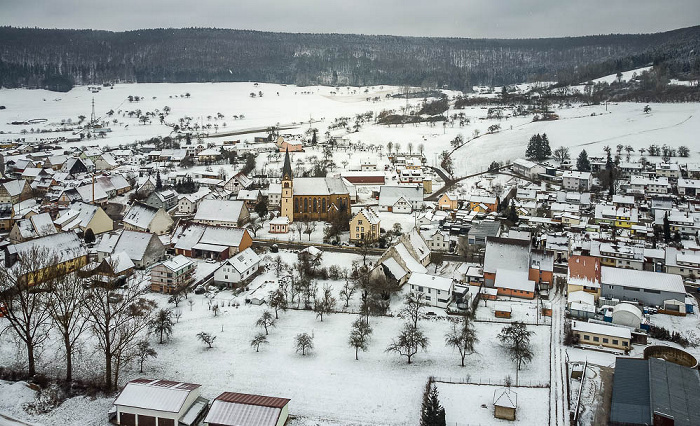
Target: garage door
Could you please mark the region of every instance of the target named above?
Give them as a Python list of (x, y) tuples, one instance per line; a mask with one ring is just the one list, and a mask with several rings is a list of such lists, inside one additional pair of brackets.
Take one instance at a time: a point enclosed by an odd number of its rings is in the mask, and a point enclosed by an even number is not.
[(120, 416), (120, 422), (119, 424), (123, 426), (134, 426), (136, 425), (135, 414), (125, 413), (121, 413)]
[(156, 426), (156, 418), (152, 416), (148, 416), (140, 415), (138, 417), (138, 425), (141, 426)]
[(175, 423), (173, 419), (159, 418), (158, 419), (158, 426), (175, 426)]

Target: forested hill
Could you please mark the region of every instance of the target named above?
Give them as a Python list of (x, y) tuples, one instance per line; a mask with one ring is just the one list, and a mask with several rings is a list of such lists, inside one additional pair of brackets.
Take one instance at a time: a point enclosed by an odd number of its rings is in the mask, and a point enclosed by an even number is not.
[(121, 32), (85, 30), (59, 30), (0, 27), (0, 85), (4, 87), (41, 87), (53, 90), (69, 90), (73, 84), (96, 84), (106, 82), (169, 82), (254, 81), (304, 85), (314, 84), (337, 85), (371, 85), (384, 84), (450, 88), (464, 90), (474, 85), (499, 85), (539, 80), (574, 83), (655, 63), (675, 78), (697, 77), (700, 73), (700, 26), (660, 33), (636, 35), (616, 35), (539, 39), (491, 39), (427, 38), (333, 34), (299, 34), (199, 28), (183, 29), (155, 29)]

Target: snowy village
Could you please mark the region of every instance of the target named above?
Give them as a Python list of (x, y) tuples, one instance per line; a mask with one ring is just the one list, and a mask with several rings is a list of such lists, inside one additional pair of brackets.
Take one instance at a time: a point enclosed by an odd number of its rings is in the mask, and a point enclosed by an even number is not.
[[(635, 84), (654, 75), (650, 66), (562, 88), (547, 82), (475, 88), (470, 92), (411, 86), (304, 86), (264, 83), (112, 83), (75, 87), (65, 93), (24, 89), (0, 89), (0, 257), (0, 425), (255, 425), (264, 426), (441, 424), (421, 422), (422, 416), (434, 415), (447, 425), (700, 424), (699, 344), (700, 204), (699, 103), (594, 102), (575, 96), (618, 84)], [(694, 85), (698, 82), (670, 81), (669, 85)]]

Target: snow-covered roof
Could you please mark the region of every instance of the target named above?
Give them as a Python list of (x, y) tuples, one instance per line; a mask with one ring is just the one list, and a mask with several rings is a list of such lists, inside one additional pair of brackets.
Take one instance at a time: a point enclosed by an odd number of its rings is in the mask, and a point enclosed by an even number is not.
[(535, 292), (535, 282), (528, 279), (528, 271), (517, 271), (505, 269), (499, 269), (496, 275), (494, 286), (500, 288), (530, 292)]
[(10, 196), (16, 196), (20, 194), (23, 190), (26, 184), (27, 184), (25, 180), (14, 180), (12, 181), (5, 182), (1, 185), (3, 185)]
[(680, 189), (680, 187), (691, 188), (699, 189), (700, 187), (700, 180), (690, 179), (679, 178), (678, 181), (677, 185)]
[(588, 305), (595, 306), (595, 299), (594, 294), (583, 291), (574, 291), (569, 293), (567, 299), (567, 303), (579, 303)]
[(225, 264), (229, 265), (236, 269), (239, 273), (243, 273), (261, 261), (260, 256), (251, 248), (247, 248), (233, 257), (229, 258)]
[(56, 219), (54, 223), (60, 226), (63, 231), (87, 227), (95, 215), (99, 208), (98, 206), (78, 202), (80, 203), (75, 203), (67, 210), (62, 211)]
[(390, 257), (385, 260), (382, 263), (389, 271), (396, 280), (400, 280), (409, 273), (392, 257)]
[(409, 251), (403, 243), (400, 243), (395, 246), (396, 251), (408, 269), (413, 273), (424, 273), (428, 270), (412, 256)]
[(196, 221), (206, 221), (229, 222), (236, 223), (241, 216), (241, 212), (244, 207), (244, 202), (239, 200), (224, 200), (208, 199), (202, 201), (197, 211), (193, 220)]
[(338, 177), (329, 177), (316, 177), (296, 178), (293, 182), (293, 191), (294, 195), (317, 195), (321, 196), (325, 195), (342, 194), (347, 194), (349, 193), (348, 189), (343, 182), (342, 178)]
[[(91, 184), (83, 185), (76, 188), (82, 199), (82, 201), (89, 203), (93, 201), (99, 201), (108, 199), (108, 195), (105, 191), (102, 186), (96, 183), (94, 186)], [(92, 191), (94, 187), (94, 192)]]
[(59, 263), (63, 262), (87, 255), (87, 251), (76, 234), (72, 232), (66, 232), (64, 233), (58, 233), (23, 242), (8, 247), (8, 250), (15, 252), (21, 256), (24, 254), (30, 254), (31, 250), (35, 248), (43, 250), (49, 250), (51, 254), (56, 256)]
[(627, 312), (634, 315), (636, 317), (641, 321), (642, 317), (642, 311), (637, 307), (629, 303), (619, 303), (613, 307), (613, 317), (616, 313), (623, 312)]
[(135, 203), (124, 216), (123, 222), (141, 229), (147, 229), (157, 214), (159, 209), (139, 203)]
[(631, 339), (631, 332), (629, 328), (622, 327), (618, 327), (611, 325), (605, 325), (596, 323), (577, 321), (572, 321), (572, 331), (576, 332), (580, 332), (617, 337), (624, 339)]
[(193, 264), (192, 260), (182, 255), (177, 255), (170, 259), (162, 262), (162, 265), (171, 271), (176, 272), (181, 270)]
[(232, 426), (252, 425), (259, 426), (274, 426), (278, 424), (282, 409), (289, 403), (290, 399), (269, 397), (229, 392), (225, 392), (215, 399), (204, 421), (205, 423)]
[(278, 216), (270, 221), (270, 224), (275, 225), (288, 225), (289, 223), (289, 218), (286, 216)]
[(362, 214), (367, 220), (370, 224), (379, 224), (380, 222), (379, 216), (377, 214), (372, 208), (368, 207), (364, 208), (363, 208), (356, 214)]
[(128, 383), (114, 402), (114, 405), (127, 407), (147, 409), (151, 410), (176, 413), (180, 412), (187, 398), (191, 392), (200, 387), (200, 385), (187, 383), (164, 381), (166, 380), (152, 380), (138, 379)]
[(423, 187), (418, 185), (412, 186), (389, 186), (385, 185), (380, 187), (379, 202), (379, 206), (392, 206), (402, 197), (409, 202), (414, 202), (423, 201), (424, 192)]
[(484, 259), (484, 272), (493, 273), (501, 269), (507, 269), (517, 271), (527, 271), (529, 268), (529, 241), (513, 239), (493, 237), (488, 237), (486, 244), (486, 249)]
[(502, 388), (494, 391), (494, 406), (502, 407), (507, 408), (517, 408), (517, 393), (508, 388)]
[(452, 291), (453, 280), (449, 278), (445, 278), (424, 273), (413, 273), (409, 279), (408, 284), (417, 286), (421, 286), (442, 291)]
[(135, 265), (127, 253), (123, 251), (121, 251), (106, 258), (106, 261), (112, 266), (114, 274), (119, 274), (127, 270), (135, 267)]
[(172, 241), (176, 249), (187, 250), (191, 250), (196, 244), (205, 244), (228, 247), (239, 247), (244, 236), (247, 231), (242, 228), (219, 227), (206, 225), (194, 224), (179, 226), (173, 234)]
[(641, 271), (603, 266), (601, 269), (601, 283), (619, 285), (626, 287), (639, 288), (647, 290), (655, 290), (685, 294), (685, 289), (681, 275), (647, 271)]
[(57, 231), (50, 217), (49, 213), (40, 213), (21, 220), (16, 223), (21, 236), (24, 239), (29, 239), (48, 235), (55, 234)]

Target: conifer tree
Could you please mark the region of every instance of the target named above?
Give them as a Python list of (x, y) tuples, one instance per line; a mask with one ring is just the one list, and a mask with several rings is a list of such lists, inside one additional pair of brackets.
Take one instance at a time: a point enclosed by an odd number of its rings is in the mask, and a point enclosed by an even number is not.
[(446, 425), (444, 408), (440, 404), (438, 391), (435, 385), (429, 380), (425, 388), (421, 410), (421, 417), (420, 426), (444, 426)]
[(577, 170), (580, 171), (585, 172), (589, 172), (591, 169), (590, 161), (587, 154), (586, 149), (582, 150), (578, 157), (577, 162)]

